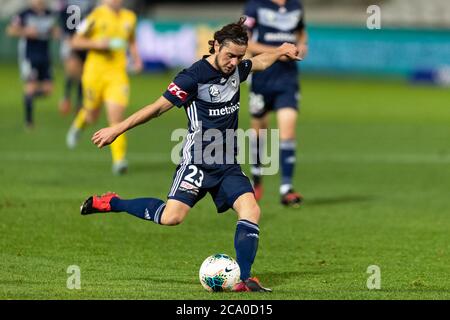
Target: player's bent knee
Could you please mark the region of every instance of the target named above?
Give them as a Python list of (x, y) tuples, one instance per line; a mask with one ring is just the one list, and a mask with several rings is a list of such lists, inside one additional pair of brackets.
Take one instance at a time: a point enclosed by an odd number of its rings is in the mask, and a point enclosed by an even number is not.
[(171, 212), (166, 212), (164, 211), (161, 221), (161, 224), (169, 226), (175, 226), (181, 224), (184, 220), (184, 218), (185, 216), (179, 213)]
[(169, 205), (167, 205), (161, 216), (161, 224), (169, 226), (175, 226), (181, 224), (184, 220), (187, 215), (188, 211), (183, 208), (178, 208), (177, 206), (173, 207)]

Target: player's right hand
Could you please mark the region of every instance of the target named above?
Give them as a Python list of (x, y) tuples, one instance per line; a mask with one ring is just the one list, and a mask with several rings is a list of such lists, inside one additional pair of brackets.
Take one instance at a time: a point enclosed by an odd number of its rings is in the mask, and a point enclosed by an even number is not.
[(33, 39), (37, 39), (39, 36), (39, 32), (37, 28), (33, 27), (26, 27), (23, 29), (24, 35), (27, 38)]
[(94, 134), (91, 139), (94, 144), (99, 148), (101, 148), (110, 144), (116, 139), (119, 134), (116, 131), (114, 127), (108, 127), (100, 130), (95, 133)]

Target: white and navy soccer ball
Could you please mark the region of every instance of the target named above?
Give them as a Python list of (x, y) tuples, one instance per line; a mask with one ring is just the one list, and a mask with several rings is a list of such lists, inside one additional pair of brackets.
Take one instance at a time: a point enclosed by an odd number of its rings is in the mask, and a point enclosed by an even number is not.
[(214, 254), (205, 259), (200, 268), (199, 275), (200, 282), (205, 289), (211, 292), (232, 291), (234, 285), (240, 281), (240, 269), (238, 263), (231, 257), (225, 254)]

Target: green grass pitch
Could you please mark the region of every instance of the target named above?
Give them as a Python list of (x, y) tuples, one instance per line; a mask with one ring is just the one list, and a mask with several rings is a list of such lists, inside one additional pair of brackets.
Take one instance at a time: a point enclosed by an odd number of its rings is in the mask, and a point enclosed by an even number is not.
[[(271, 294), (206, 293), (198, 281), (198, 270), (204, 258), (211, 254), (222, 252), (235, 256), (233, 244), (236, 216), (232, 211), (218, 216), (209, 195), (193, 209), (185, 222), (177, 227), (163, 227), (123, 214), (80, 216), (78, 207), (87, 196), (112, 190), (127, 198), (150, 196), (166, 199), (175, 166), (170, 161), (170, 152), (175, 143), (170, 141), (172, 129), (185, 128), (187, 120), (182, 110), (173, 110), (156, 120), (129, 133), (130, 173), (123, 177), (111, 176), (109, 150), (98, 150), (89, 141), (91, 134), (105, 123), (105, 117), (93, 128), (87, 129), (78, 150), (70, 151), (65, 148), (65, 133), (72, 119), (58, 115), (56, 104), (61, 91), (61, 71), (56, 72), (57, 86), (54, 97), (37, 102), (35, 132), (27, 133), (23, 130), (21, 86), (15, 64), (2, 64), (0, 75), (0, 244), (0, 299), (415, 299), (450, 299), (450, 195), (450, 91), (432, 87), (414, 87), (400, 81), (305, 77), (302, 82), (304, 96), (298, 130), (299, 150), (295, 184), (307, 198), (301, 209), (285, 209), (279, 204), (278, 189), (279, 176), (265, 178), (265, 196), (261, 203), (262, 212), (260, 245), (252, 273), (275, 291)], [(128, 114), (158, 97), (170, 81), (172, 75), (142, 75), (132, 78), (132, 98)], [(381, 290), (368, 290), (366, 286), (369, 265), (378, 265), (381, 271)], [(81, 271), (81, 290), (67, 290), (67, 267), (78, 265)], [(240, 125), (248, 129), (247, 87), (243, 85)]]

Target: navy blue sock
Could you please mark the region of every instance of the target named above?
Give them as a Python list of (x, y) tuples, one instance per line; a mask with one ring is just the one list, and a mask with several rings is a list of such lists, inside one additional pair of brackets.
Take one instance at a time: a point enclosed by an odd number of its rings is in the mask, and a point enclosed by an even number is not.
[(247, 279), (251, 276), (251, 268), (255, 258), (258, 246), (259, 236), (259, 229), (258, 225), (251, 222), (247, 220), (242, 219), (237, 222), (237, 224), (234, 242), (236, 253), (236, 257), (241, 273), (240, 277), (243, 281)]
[(47, 94), (42, 90), (40, 89), (36, 91), (33, 96), (35, 98), (37, 98), (45, 96)]
[(160, 225), (163, 210), (164, 212), (165, 204), (163, 200), (152, 198), (142, 198), (130, 200), (126, 200), (120, 199), (115, 197), (111, 199), (110, 203), (112, 212), (126, 212), (139, 218), (152, 221)]
[(258, 184), (259, 183), (261, 182), (262, 170), (262, 152), (265, 145), (265, 139), (257, 134), (255, 134), (250, 137), (250, 142), (252, 158), (251, 167), (251, 172), (253, 176), (254, 183)]
[(65, 79), (64, 88), (64, 97), (65, 99), (69, 99), (70, 98), (71, 86), (72, 88), (73, 81), (70, 77), (66, 77)]
[(25, 95), (24, 101), (25, 113), (25, 120), (27, 125), (32, 125), (33, 123), (33, 95)]
[(281, 176), (282, 176), (281, 181), (281, 186), (291, 186), (293, 177), (296, 159), (295, 155), (295, 151), (296, 147), (295, 140), (284, 140), (280, 142), (280, 154)]
[(78, 82), (77, 91), (77, 103), (76, 107), (78, 111), (82, 106), (83, 102), (83, 94), (82, 85), (81, 81)]

